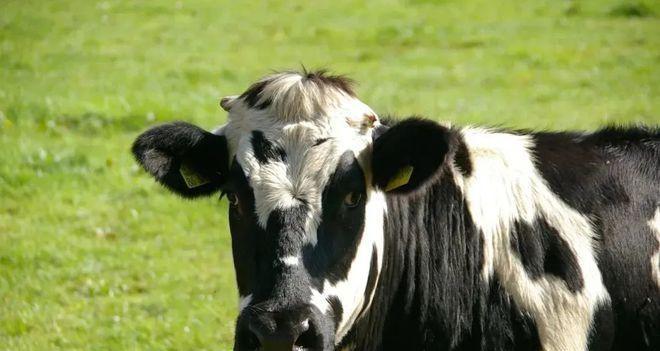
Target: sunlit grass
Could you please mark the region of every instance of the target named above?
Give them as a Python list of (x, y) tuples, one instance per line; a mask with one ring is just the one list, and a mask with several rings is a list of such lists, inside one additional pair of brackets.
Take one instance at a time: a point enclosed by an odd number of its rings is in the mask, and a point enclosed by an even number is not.
[(240, 93), (251, 81), (275, 68), (327, 67), (355, 78), (361, 98), (381, 114), (414, 114), (461, 123), (501, 125), (519, 128), (586, 129), (609, 123), (660, 123), (660, 7), (657, 2), (601, 1), (382, 1), (361, 5), (345, 0), (311, 6), (307, 2), (125, 1), (34, 1), (10, 0), (0, 2), (0, 349), (17, 350), (231, 349), (236, 300), (225, 203), (210, 199), (194, 202), (180, 200), (164, 191), (134, 165), (128, 150), (137, 133), (152, 124), (181, 118), (211, 128), (226, 118), (217, 106), (219, 96)]

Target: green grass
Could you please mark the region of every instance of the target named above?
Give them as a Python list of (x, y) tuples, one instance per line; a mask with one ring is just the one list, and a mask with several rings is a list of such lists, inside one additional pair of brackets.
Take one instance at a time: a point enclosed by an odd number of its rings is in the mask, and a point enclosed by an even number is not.
[(0, 350), (193, 350), (230, 350), (237, 303), (224, 203), (212, 198), (196, 202), (182, 201), (167, 193), (136, 167), (128, 151), (134, 136), (151, 124), (182, 118), (209, 128), (222, 123), (226, 116), (217, 106), (219, 96), (240, 93), (251, 81), (275, 68), (326, 67), (356, 78), (361, 98), (382, 114), (420, 114), (439, 120), (526, 128), (589, 129), (608, 123), (660, 123), (660, 3), (600, 0), (588, 1), (415, 1), (381, 1), (363, 5), (338, 0), (314, 6), (288, 1), (255, 3), (203, 1), (47, 1), (3, 0), (0, 4)]

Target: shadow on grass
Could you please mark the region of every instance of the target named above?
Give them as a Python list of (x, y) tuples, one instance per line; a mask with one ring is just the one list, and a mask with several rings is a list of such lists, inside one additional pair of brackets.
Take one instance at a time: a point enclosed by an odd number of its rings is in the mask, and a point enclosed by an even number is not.
[(623, 3), (613, 7), (609, 12), (609, 15), (613, 17), (638, 18), (653, 17), (654, 14), (650, 7), (645, 4), (640, 2), (641, 3)]

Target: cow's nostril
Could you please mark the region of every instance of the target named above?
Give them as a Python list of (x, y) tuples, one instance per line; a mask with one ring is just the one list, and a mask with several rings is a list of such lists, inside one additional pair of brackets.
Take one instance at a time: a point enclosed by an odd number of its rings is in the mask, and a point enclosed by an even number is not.
[(294, 345), (298, 347), (305, 348), (314, 348), (318, 346), (318, 338), (314, 326), (309, 324), (308, 319), (302, 323), (301, 333), (296, 340)]
[(318, 323), (309, 308), (302, 308), (273, 312), (262, 310), (257, 313), (246, 314), (237, 324), (236, 345), (236, 350), (285, 351), (318, 349), (322, 348), (324, 337), (319, 332)]

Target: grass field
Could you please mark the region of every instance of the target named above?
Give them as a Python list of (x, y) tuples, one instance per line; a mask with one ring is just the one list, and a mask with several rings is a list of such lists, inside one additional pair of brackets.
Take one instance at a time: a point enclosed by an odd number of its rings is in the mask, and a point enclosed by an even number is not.
[(184, 119), (210, 128), (223, 122), (225, 115), (217, 106), (219, 96), (240, 93), (250, 82), (273, 69), (324, 66), (357, 79), (361, 98), (381, 114), (419, 114), (440, 120), (527, 128), (588, 129), (607, 123), (630, 122), (660, 123), (660, 2), (592, 1), (409, 1), (375, 1), (366, 6), (339, 0), (313, 6), (291, 1), (264, 2), (168, 1), (50, 1), (0, 0), (0, 350), (222, 350), (231, 349), (236, 297), (224, 202), (213, 199), (187, 203), (167, 193), (136, 167), (128, 151), (132, 141), (141, 130), (159, 122)]

